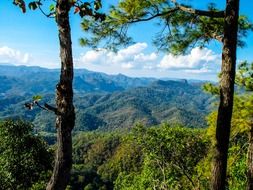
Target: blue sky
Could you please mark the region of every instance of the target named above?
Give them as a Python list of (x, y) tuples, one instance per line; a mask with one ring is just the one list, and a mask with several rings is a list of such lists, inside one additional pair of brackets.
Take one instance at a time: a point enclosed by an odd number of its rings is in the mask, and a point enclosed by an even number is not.
[[(85, 34), (80, 30), (80, 23), (81, 19), (76, 15), (71, 15), (70, 19), (72, 30), (73, 55), (76, 68), (85, 68), (91, 70), (114, 74), (122, 73), (131, 76), (137, 76), (156, 77), (161, 78), (165, 77), (172, 78), (189, 78), (209, 80), (216, 80), (217, 73), (220, 69), (221, 57), (221, 45), (216, 42), (204, 49), (195, 48), (187, 55), (176, 57), (166, 53), (157, 52), (156, 48), (152, 46), (151, 40), (157, 30), (156, 25), (145, 23), (133, 26), (129, 31), (136, 43), (130, 46), (120, 50), (117, 54), (104, 50), (97, 52), (87, 48), (79, 47), (78, 39)], [(57, 28), (54, 19), (47, 18), (38, 11), (29, 11), (25, 14), (12, 4), (12, 0), (0, 1), (0, 63), (9, 63), (17, 65), (26, 65), (31, 66), (33, 65), (50, 68), (59, 68), (59, 50)], [(238, 50), (238, 61), (244, 60), (253, 61), (253, 35), (252, 32), (246, 40), (247, 47)], [(240, 13), (247, 15), (253, 22), (253, 4), (246, 0), (241, 0), (241, 6)], [(194, 0), (184, 0), (185, 3), (190, 3), (199, 8), (204, 8), (207, 2), (212, 1)], [(215, 0), (219, 7), (224, 8), (225, 0)], [(104, 1), (104, 5), (109, 6), (108, 2), (112, 3), (116, 3), (119, 1)]]

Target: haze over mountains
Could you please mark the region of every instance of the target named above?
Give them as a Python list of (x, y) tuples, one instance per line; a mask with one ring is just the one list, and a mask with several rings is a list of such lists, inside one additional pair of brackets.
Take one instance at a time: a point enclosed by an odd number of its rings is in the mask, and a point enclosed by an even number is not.
[[(202, 82), (198, 81), (176, 80), (160, 80), (153, 78), (132, 78), (122, 75), (110, 75), (81, 69), (75, 71), (74, 85), (75, 97), (75, 105), (77, 114), (75, 131), (82, 131), (99, 129), (100, 130), (106, 130), (123, 129), (132, 127), (136, 122), (140, 122), (148, 126), (155, 125), (165, 122), (179, 123), (189, 127), (206, 127), (205, 116), (209, 111), (211, 103), (213, 99), (201, 90)], [(38, 131), (49, 132), (54, 132), (54, 115), (36, 108), (30, 111), (24, 108), (24, 103), (31, 100), (32, 96), (39, 94), (43, 96), (42, 102), (46, 102), (54, 105), (54, 89), (59, 77), (59, 70), (55, 69), (54, 70), (37, 67), (14, 66), (1, 64), (0, 69), (0, 118), (8, 118), (10, 117), (21, 118), (32, 121)]]

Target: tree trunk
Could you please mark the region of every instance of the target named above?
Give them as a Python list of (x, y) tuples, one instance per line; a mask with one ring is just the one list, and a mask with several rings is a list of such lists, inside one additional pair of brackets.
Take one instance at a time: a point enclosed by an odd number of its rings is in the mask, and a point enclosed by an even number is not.
[(249, 142), (247, 156), (247, 170), (248, 168), (247, 175), (247, 188), (245, 189), (249, 190), (253, 190), (253, 123), (251, 123), (251, 128), (249, 132)]
[(220, 85), (220, 102), (218, 112), (216, 131), (216, 142), (212, 177), (211, 190), (225, 190), (226, 186), (226, 176), (227, 162), (229, 142), (233, 104), (234, 84), (235, 79), (236, 59), (237, 38), (238, 26), (239, 0), (226, 0), (226, 6), (224, 28), (223, 48), (222, 53), (222, 67)]
[(56, 9), (56, 21), (58, 26), (60, 47), (61, 71), (60, 80), (56, 87), (56, 94), (57, 116), (56, 120), (57, 138), (57, 148), (54, 168), (53, 173), (49, 182), (46, 189), (49, 190), (64, 190), (68, 184), (70, 177), (70, 173), (72, 165), (72, 139), (71, 132), (75, 124), (75, 113), (73, 103), (73, 91), (72, 87), (73, 75), (73, 66), (72, 49), (70, 28), (69, 21), (69, 14), (70, 6), (69, 1), (65, 0), (57, 0)]

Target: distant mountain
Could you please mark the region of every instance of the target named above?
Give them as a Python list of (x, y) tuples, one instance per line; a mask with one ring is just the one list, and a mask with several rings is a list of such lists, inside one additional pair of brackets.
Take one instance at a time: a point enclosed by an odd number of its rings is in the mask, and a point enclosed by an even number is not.
[[(212, 100), (209, 95), (204, 94), (199, 86), (194, 86), (186, 82), (166, 81), (161, 81), (159, 80), (146, 87), (140, 87), (120, 92), (102, 95), (96, 95), (90, 94), (76, 98), (77, 106), (78, 110), (77, 115), (77, 122), (83, 123), (87, 122), (82, 127), (90, 127), (93, 119), (98, 120), (100, 125), (94, 125), (93, 128), (101, 128), (109, 129), (131, 127), (137, 122), (141, 122), (148, 126), (160, 124), (161, 122), (178, 123), (190, 127), (206, 127), (205, 117), (210, 109), (210, 104)], [(90, 120), (87, 118), (93, 118)]]
[[(180, 80), (173, 80), (165, 81), (152, 78), (133, 78), (122, 75), (108, 75), (103, 73), (93, 72), (83, 69), (75, 70), (74, 86), (75, 94), (74, 101), (77, 115), (75, 131), (97, 130), (111, 130), (123, 128), (130, 128), (137, 122), (141, 122), (148, 126), (159, 124), (162, 122), (179, 123), (189, 127), (206, 127), (205, 116), (210, 109), (210, 105), (212, 98), (202, 92), (201, 87), (201, 82), (191, 83), (184, 79)], [(37, 109), (31, 111), (25, 110), (23, 106), (25, 102), (30, 100), (33, 95), (39, 94), (43, 96), (43, 101), (54, 105), (54, 88), (58, 80), (59, 70), (55, 69), (52, 70), (38, 67), (12, 66), (0, 66), (0, 102), (0, 118), (19, 117), (32, 121), (35, 125), (38, 131), (50, 132), (54, 132), (54, 115)]]
[[(3, 65), (0, 64), (0, 75), (5, 81), (5, 85), (11, 87), (4, 93), (11, 94), (15, 93), (17, 94), (21, 94), (48, 93), (52, 93), (59, 78), (60, 69), (49, 69), (38, 67), (17, 66)], [(120, 91), (131, 88), (139, 86), (145, 86), (156, 80), (153, 78), (132, 78), (125, 76), (121, 74), (117, 75), (109, 75), (102, 73), (96, 72), (92, 72), (85, 69), (75, 69), (74, 86), (74, 91), (79, 93), (90, 92), (95, 92), (93, 91), (102, 92), (109, 92)], [(16, 83), (12, 81), (18, 80), (19, 81)]]

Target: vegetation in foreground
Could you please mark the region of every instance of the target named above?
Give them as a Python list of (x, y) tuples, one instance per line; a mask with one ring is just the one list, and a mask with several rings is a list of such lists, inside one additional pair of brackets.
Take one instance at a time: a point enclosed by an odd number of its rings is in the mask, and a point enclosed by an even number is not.
[(31, 124), (21, 121), (14, 121), (9, 120), (0, 122), (0, 185), (1, 189), (29, 189), (34, 184), (40, 180), (46, 180), (52, 168), (52, 161), (53, 155), (48, 146), (43, 139), (33, 134), (33, 127)]
[[(216, 113), (214, 112), (207, 117), (210, 125), (209, 129), (197, 129), (187, 128), (180, 126), (172, 126), (166, 123), (159, 126), (147, 128), (138, 123), (129, 133), (117, 132), (84, 132), (75, 136), (73, 140), (73, 154), (74, 164), (68, 189), (77, 190), (81, 189), (88, 190), (109, 190), (113, 189), (117, 190), (176, 189), (209, 189), (210, 185), (211, 169), (211, 161), (213, 154), (213, 146), (215, 122)], [(46, 183), (51, 174), (52, 166), (53, 156), (49, 148), (41, 138), (32, 134), (32, 126), (27, 123), (19, 121), (3, 121), (0, 126), (0, 131), (1, 141), (0, 148), (1, 152), (0, 157), (0, 169), (1, 176), (0, 180), (1, 186), (7, 189), (45, 189)], [(229, 189), (234, 190), (245, 189), (246, 183), (246, 175), (247, 167), (246, 163), (247, 143), (247, 134), (246, 130), (239, 130), (235, 126), (232, 133), (231, 144), (229, 150), (229, 162), (228, 183)], [(238, 125), (236, 118), (233, 122), (233, 126)]]

